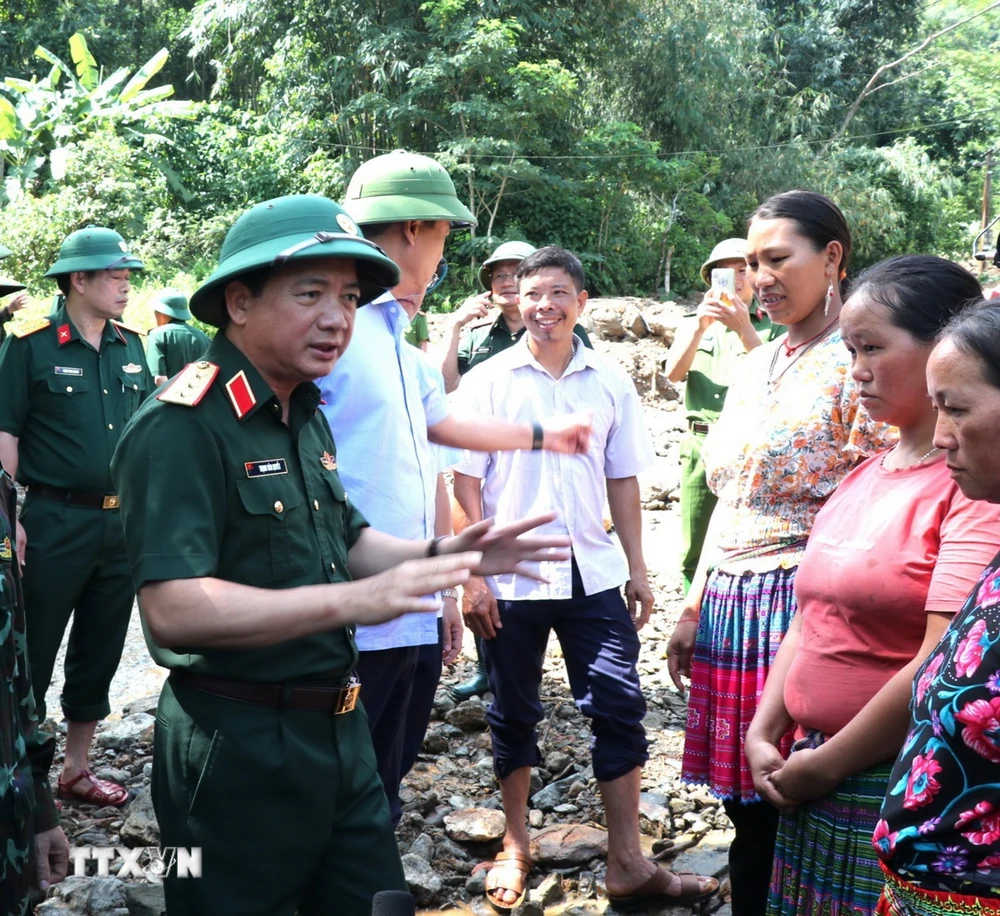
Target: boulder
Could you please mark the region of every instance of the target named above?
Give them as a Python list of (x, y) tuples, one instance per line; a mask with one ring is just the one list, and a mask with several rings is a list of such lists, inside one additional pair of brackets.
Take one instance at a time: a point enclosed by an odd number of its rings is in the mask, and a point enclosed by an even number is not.
[(506, 820), (502, 811), (483, 808), (472, 808), (457, 811), (444, 817), (446, 833), (450, 838), (460, 842), (486, 843), (501, 839), (506, 831)]
[(570, 825), (552, 825), (536, 832), (531, 837), (530, 851), (535, 863), (558, 866), (580, 865), (598, 858), (604, 858), (607, 854), (607, 831), (592, 826), (576, 824)]

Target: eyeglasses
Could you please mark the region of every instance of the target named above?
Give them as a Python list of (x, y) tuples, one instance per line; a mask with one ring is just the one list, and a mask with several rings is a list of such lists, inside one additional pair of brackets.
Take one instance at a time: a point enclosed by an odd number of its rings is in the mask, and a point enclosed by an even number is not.
[(278, 267), (283, 265), (293, 256), (308, 248), (338, 240), (346, 240), (364, 245), (384, 254), (383, 249), (376, 244), (358, 235), (347, 233), (324, 231), (319, 231), (312, 236), (280, 252), (272, 261), (272, 266)]
[(439, 287), (446, 277), (448, 273), (448, 265), (445, 259), (441, 258), (437, 266), (436, 271), (431, 280), (426, 290), (427, 295)]
[(505, 272), (496, 272), (492, 274), (492, 281), (504, 282), (516, 280), (516, 273), (503, 271)]

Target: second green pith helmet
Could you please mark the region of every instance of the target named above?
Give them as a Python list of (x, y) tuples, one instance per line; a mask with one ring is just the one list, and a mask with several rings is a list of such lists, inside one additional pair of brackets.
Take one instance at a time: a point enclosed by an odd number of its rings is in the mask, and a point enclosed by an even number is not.
[[(11, 278), (0, 276), (0, 297), (25, 289), (24, 285)], [(12, 254), (11, 250), (0, 244), (0, 260), (8, 257)]]
[(316, 195), (289, 195), (258, 204), (240, 216), (226, 235), (215, 270), (190, 298), (190, 309), (197, 318), (216, 327), (225, 325), (226, 310), (224, 292), (227, 284), (245, 274), (264, 268), (278, 268), (287, 262), (313, 258), (345, 258), (355, 262), (361, 292), (359, 304), (364, 305), (399, 283), (399, 268), (377, 245), (363, 238), (358, 227), (344, 209), (329, 199)]
[(153, 310), (174, 319), (186, 321), (193, 317), (188, 307), (188, 301), (186, 296), (178, 290), (168, 288), (157, 293), (152, 304)]
[(440, 163), (430, 157), (400, 150), (370, 159), (359, 167), (350, 180), (344, 200), (344, 207), (361, 226), (417, 220), (448, 220), (454, 228), (474, 227), (478, 223), (471, 211), (458, 199), (453, 181)]
[(513, 241), (503, 243), (495, 249), (489, 258), (484, 261), (479, 271), (479, 280), (484, 289), (491, 290), (492, 286), (492, 266), (501, 262), (520, 262), (538, 249), (528, 243), (520, 241)]
[(130, 253), (128, 245), (120, 234), (110, 229), (92, 226), (72, 232), (63, 242), (56, 261), (45, 274), (46, 277), (54, 277), (80, 271), (123, 269), (143, 269), (143, 262)]

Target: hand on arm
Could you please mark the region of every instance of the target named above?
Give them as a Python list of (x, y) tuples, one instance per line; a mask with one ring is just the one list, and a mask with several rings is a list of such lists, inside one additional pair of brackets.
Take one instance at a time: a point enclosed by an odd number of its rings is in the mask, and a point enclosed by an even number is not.
[(763, 693), (745, 739), (744, 749), (752, 774), (755, 788), (760, 795), (780, 809), (787, 810), (795, 806), (795, 802), (785, 796), (774, 783), (774, 775), (786, 765), (778, 748), (781, 740), (794, 724), (785, 706), (784, 693), (786, 679), (797, 650), (801, 629), (801, 614), (797, 613), (784, 637), (768, 674)]
[(625, 478), (608, 478), (606, 482), (608, 499), (611, 516), (629, 567), (629, 579), (625, 586), (625, 599), (636, 630), (641, 629), (649, 619), (654, 601), (643, 556), (641, 538), (642, 532), (640, 490), (637, 478), (633, 476)]
[(888, 681), (883, 687), (844, 728), (817, 749), (797, 751), (773, 778), (774, 785), (784, 797), (801, 802), (827, 794), (848, 777), (895, 757), (905, 740), (914, 674), (939, 642), (951, 619), (951, 614), (927, 613), (925, 636), (917, 655)]

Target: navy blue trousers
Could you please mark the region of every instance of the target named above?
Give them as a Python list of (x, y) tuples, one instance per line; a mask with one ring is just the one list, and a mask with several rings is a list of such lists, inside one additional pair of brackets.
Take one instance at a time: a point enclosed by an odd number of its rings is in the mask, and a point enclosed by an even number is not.
[(427, 729), (442, 668), (441, 655), (442, 625), (438, 621), (438, 644), (359, 652), (357, 671), (361, 681), (361, 699), (367, 714), (378, 769), (388, 800), (393, 826), (397, 825), (402, 814), (399, 793), (400, 783), (415, 763)]
[(646, 709), (636, 667), (641, 644), (619, 589), (612, 589), (586, 597), (575, 562), (573, 565), (573, 598), (535, 601), (497, 601), (503, 627), (495, 638), (483, 641), (483, 655), (494, 700), (486, 713), (492, 734), (494, 769), (501, 780), (517, 769), (541, 764), (536, 727), (545, 715), (539, 696), (543, 661), (550, 631), (555, 631), (563, 652), (571, 691), (578, 709), (591, 720), (591, 748), (595, 777), (600, 781), (612, 781), (645, 764), (648, 758), (648, 744), (642, 722)]

